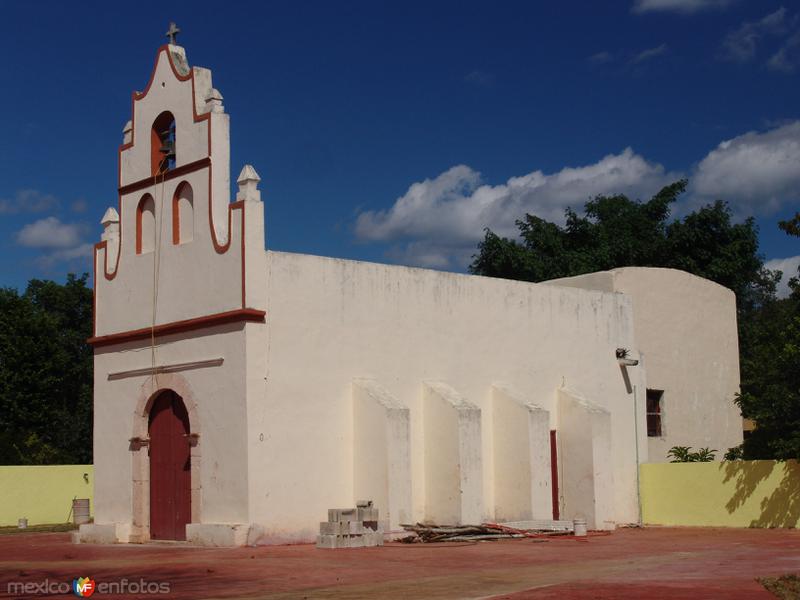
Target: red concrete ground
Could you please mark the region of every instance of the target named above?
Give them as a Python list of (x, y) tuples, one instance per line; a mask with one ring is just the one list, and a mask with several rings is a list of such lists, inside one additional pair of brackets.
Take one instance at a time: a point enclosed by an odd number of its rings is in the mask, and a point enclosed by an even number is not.
[[(618, 530), (611, 535), (591, 538), (584, 542), (566, 538), (543, 541), (526, 539), (463, 545), (412, 545), (392, 544), (379, 548), (343, 550), (318, 550), (310, 545), (223, 549), (196, 548), (177, 545), (118, 545), (114, 546), (70, 545), (68, 534), (21, 534), (0, 536), (0, 596), (11, 597), (7, 592), (9, 582), (69, 581), (78, 576), (91, 576), (97, 583), (123, 580), (170, 583), (171, 592), (160, 597), (188, 599), (215, 598), (436, 598), (546, 598), (613, 599), (628, 598), (691, 599), (713, 598), (736, 599), (772, 598), (754, 578), (800, 571), (800, 530), (654, 528)], [(124, 596), (95, 593), (94, 598), (128, 597), (145, 598), (153, 595), (132, 594)]]

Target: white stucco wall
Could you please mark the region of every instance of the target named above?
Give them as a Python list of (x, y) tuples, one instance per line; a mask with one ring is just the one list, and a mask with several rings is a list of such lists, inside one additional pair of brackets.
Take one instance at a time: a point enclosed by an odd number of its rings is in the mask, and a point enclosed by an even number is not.
[[(666, 452), (673, 446), (709, 447), (718, 450), (717, 458), (721, 459), (726, 450), (742, 442), (742, 420), (734, 399), (739, 389), (739, 362), (735, 296), (732, 291), (711, 281), (674, 269), (630, 267), (547, 282), (555, 285), (608, 289), (624, 293), (632, 299), (637, 348), (641, 353), (647, 376), (647, 388), (663, 390), (663, 436), (648, 438), (650, 462), (666, 462)], [(645, 389), (637, 391), (644, 398)]]
[(251, 502), (251, 521), (264, 524), (267, 537), (284, 538), (287, 534), (309, 538), (328, 508), (354, 504), (352, 393), (353, 378), (369, 378), (386, 387), (393, 397), (410, 409), (413, 519), (427, 519), (425, 454), (438, 451), (425, 445), (424, 381), (444, 382), (481, 410), (481, 435), (483, 518), (494, 519), (494, 449), (492, 384), (502, 380), (550, 413), (556, 428), (555, 391), (565, 383), (583, 391), (612, 414), (616, 520), (625, 522), (637, 520), (633, 406), (614, 354), (617, 347), (635, 347), (630, 300), (622, 295), (295, 254), (268, 252), (266, 395), (264, 405), (253, 404), (251, 417), (264, 424), (264, 443), (251, 445), (251, 485), (263, 492)]
[(522, 521), (534, 519), (553, 519), (550, 432), (551, 421), (549, 412), (534, 404), (525, 400), (522, 395), (507, 385), (497, 383), (492, 388), (493, 408), (494, 443), (493, 452), (494, 467), (495, 517), (498, 521)]
[[(196, 414), (190, 413), (191, 432), (199, 432), (198, 455), (193, 451), (192, 465), (198, 472), (201, 495), (198, 515), (204, 523), (248, 523), (247, 414), (246, 402), (245, 337), (242, 324), (229, 324), (210, 328), (203, 335), (177, 334), (161, 338), (155, 352), (158, 366), (215, 361), (222, 364), (183, 368), (177, 373), (156, 375), (154, 386), (150, 373), (132, 374), (128, 372), (149, 369), (152, 364), (149, 340), (104, 347), (95, 351), (94, 416), (95, 513), (95, 522), (131, 525), (134, 521), (134, 471), (135, 453), (148, 453), (147, 447), (136, 450), (130, 449), (129, 440), (138, 435), (146, 438), (146, 417), (136, 413), (155, 387), (159, 389), (175, 389), (175, 378), (180, 378), (188, 390), (177, 389), (186, 404), (196, 403)], [(141, 489), (145, 502), (149, 502), (149, 487)]]
[(357, 379), (353, 381), (354, 479), (354, 496), (357, 502), (368, 498), (379, 511), (379, 518), (386, 532), (401, 530), (401, 524), (408, 523), (411, 519), (410, 422), (408, 409), (389, 394), (387, 390), (373, 380)]
[(610, 411), (592, 402), (573, 390), (565, 387), (558, 390), (559, 440), (559, 472), (562, 509), (569, 518), (585, 518), (589, 529), (613, 529), (616, 521), (614, 506), (614, 470), (610, 469), (612, 440)]

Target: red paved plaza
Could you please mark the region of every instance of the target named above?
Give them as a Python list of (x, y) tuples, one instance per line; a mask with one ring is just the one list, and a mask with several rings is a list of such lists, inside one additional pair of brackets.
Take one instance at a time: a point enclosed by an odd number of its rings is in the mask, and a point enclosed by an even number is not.
[[(754, 578), (800, 572), (800, 532), (793, 530), (650, 528), (621, 530), (583, 542), (568, 538), (543, 541), (526, 539), (472, 544), (413, 545), (389, 544), (383, 547), (346, 550), (319, 550), (311, 545), (279, 546), (227, 549), (194, 548), (182, 545), (71, 545), (68, 534), (20, 534), (0, 536), (0, 596), (8, 597), (8, 582), (70, 582), (78, 576), (89, 576), (98, 583), (126, 580), (169, 583), (172, 592), (156, 597), (190, 599), (213, 598), (465, 598), (679, 598), (692, 599), (707, 598), (744, 599), (773, 597)], [(153, 597), (141, 594), (113, 595), (96, 593), (93, 598)]]

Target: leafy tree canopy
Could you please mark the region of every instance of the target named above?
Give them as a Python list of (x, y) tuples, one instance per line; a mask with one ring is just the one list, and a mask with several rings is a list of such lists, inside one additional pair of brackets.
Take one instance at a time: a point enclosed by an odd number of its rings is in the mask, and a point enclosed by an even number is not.
[(749, 309), (773, 298), (777, 281), (774, 274), (765, 269), (758, 253), (758, 230), (752, 218), (740, 223), (733, 223), (730, 208), (722, 200), (702, 207), (678, 220), (670, 221), (671, 205), (686, 190), (687, 180), (681, 180), (665, 187), (647, 202), (631, 200), (624, 195), (598, 196), (585, 204), (583, 216), (567, 208), (565, 225), (561, 226), (529, 214), (516, 222), (520, 232), (520, 241), (500, 237), (488, 229), (469, 270), (474, 274), (523, 280), (535, 282), (628, 266), (664, 267), (681, 269), (724, 285), (736, 293), (740, 308)]
[(92, 351), (85, 341), (92, 333), (92, 290), (86, 286), (88, 275), (77, 278), (70, 274), (64, 286), (51, 281), (31, 280), (22, 295), (13, 289), (0, 289), (0, 464), (47, 464), (92, 462)]
[[(753, 312), (740, 328), (741, 364), (741, 394), (737, 400), (744, 417), (753, 419), (757, 425), (741, 447), (741, 455), (748, 459), (800, 459), (800, 278), (795, 273), (789, 281), (791, 293), (788, 298), (767, 303), (759, 310)], [(788, 234), (800, 237), (800, 212), (792, 220), (782, 222), (778, 225)]]

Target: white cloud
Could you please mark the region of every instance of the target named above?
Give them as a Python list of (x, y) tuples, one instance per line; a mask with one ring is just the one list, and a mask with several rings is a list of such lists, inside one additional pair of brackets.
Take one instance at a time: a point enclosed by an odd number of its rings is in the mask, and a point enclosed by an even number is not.
[(794, 71), (800, 63), (800, 32), (797, 32), (786, 40), (777, 52), (770, 57), (766, 64), (769, 69), (779, 71), (790, 73)]
[(90, 243), (83, 243), (78, 246), (62, 250), (58, 250), (49, 255), (54, 257), (58, 260), (69, 260), (83, 258), (88, 258), (93, 256), (94, 244)]
[(665, 54), (667, 51), (667, 44), (661, 44), (659, 46), (643, 50), (634, 56), (631, 60), (631, 64), (639, 64)]
[(798, 276), (798, 268), (800, 265), (800, 255), (791, 257), (774, 259), (766, 261), (765, 266), (771, 270), (780, 270), (783, 274), (781, 279), (778, 285), (777, 292), (778, 297), (785, 298), (790, 294), (790, 290), (788, 286), (788, 279)]
[(765, 132), (750, 132), (722, 142), (699, 162), (691, 179), (691, 192), (696, 203), (717, 199), (727, 200), (739, 214), (770, 214), (789, 202), (796, 201), (800, 198), (800, 121), (795, 121)]
[(73, 212), (80, 213), (84, 213), (88, 208), (88, 203), (85, 199), (79, 198), (72, 203), (70, 207)]
[(736, 0), (635, 0), (632, 10), (634, 13), (659, 12), (674, 12), (688, 14), (704, 10), (717, 9), (722, 9), (732, 4)]
[(620, 153), (607, 155), (594, 164), (576, 167), (566, 167), (555, 173), (546, 174), (538, 170), (519, 177), (512, 177), (505, 184), (495, 185), (482, 184), (480, 173), (464, 165), (453, 167), (434, 178), (415, 183), (387, 210), (362, 212), (358, 217), (355, 226), (356, 237), (364, 241), (396, 242), (388, 254), (398, 262), (442, 268), (466, 266), (486, 226), (501, 236), (516, 237), (518, 231), (514, 221), (529, 212), (551, 221), (563, 222), (565, 207), (579, 208), (594, 195), (622, 193), (635, 198), (648, 197), (682, 175), (675, 173), (667, 173), (661, 165), (649, 162), (629, 148)]
[(592, 55), (588, 57), (588, 61), (593, 64), (604, 64), (613, 61), (613, 56), (610, 52), (606, 51), (602, 51)]
[[(477, 171), (465, 165), (455, 166), (433, 178), (415, 183), (387, 209), (361, 212), (356, 219), (355, 234), (360, 241), (389, 243), (388, 257), (400, 263), (437, 268), (463, 268), (469, 263), (487, 227), (499, 235), (514, 238), (519, 236), (515, 221), (529, 212), (552, 222), (563, 223), (565, 207), (571, 206), (579, 211), (587, 200), (597, 195), (622, 193), (634, 198), (647, 199), (663, 186), (685, 176), (678, 172), (672, 172), (627, 148), (621, 153), (608, 155), (593, 164), (564, 168), (550, 175), (538, 170), (497, 185), (486, 184)], [(728, 200), (737, 216), (768, 215), (800, 199), (800, 121), (790, 121), (763, 132), (749, 132), (722, 142), (699, 161), (689, 175), (690, 185), (687, 195), (675, 209), (680, 213), (717, 199)]]
[(26, 225), (17, 233), (17, 242), (21, 245), (27, 247), (65, 250), (77, 247), (82, 243), (82, 237), (86, 230), (86, 225), (75, 223), (63, 223), (56, 217), (50, 216)]
[(471, 257), (476, 251), (476, 245), (467, 246), (462, 244), (451, 244), (439, 242), (421, 241), (416, 241), (403, 244), (398, 244), (391, 247), (387, 253), (387, 257), (398, 264), (406, 264), (435, 269), (449, 269), (453, 264), (466, 267), (471, 261)]
[(785, 34), (789, 27), (787, 16), (787, 10), (783, 6), (757, 21), (743, 23), (739, 28), (727, 34), (722, 44), (722, 58), (740, 62), (745, 62), (751, 60), (755, 57), (759, 42), (766, 36), (779, 36)]
[(61, 249), (53, 251), (37, 257), (36, 262), (41, 268), (46, 270), (51, 268), (58, 263), (66, 262), (71, 263), (85, 264), (93, 255), (93, 244), (89, 243), (83, 243), (73, 248)]
[(41, 212), (58, 207), (59, 201), (53, 196), (34, 189), (23, 189), (17, 191), (12, 198), (0, 198), (0, 215), (6, 214), (31, 213)]

